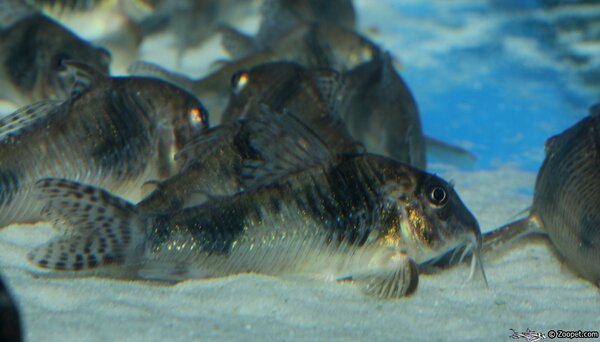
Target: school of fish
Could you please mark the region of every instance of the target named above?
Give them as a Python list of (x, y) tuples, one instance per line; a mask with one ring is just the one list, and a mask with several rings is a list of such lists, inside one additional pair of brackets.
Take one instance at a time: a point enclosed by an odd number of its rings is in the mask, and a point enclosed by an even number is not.
[[(481, 253), (534, 231), (544, 232), (568, 264), (580, 275), (600, 286), (600, 230), (595, 185), (600, 183), (600, 108), (595, 106), (590, 117), (546, 142), (546, 159), (538, 176), (529, 217), (482, 235), (477, 221), (448, 181), (427, 172), (427, 147), (433, 144), (448, 152), (469, 156), (469, 152), (428, 137), (423, 132), (416, 100), (395, 66), (395, 56), (356, 30), (356, 14), (351, 0), (313, 1), (264, 0), (260, 8), (262, 19), (255, 36), (238, 31), (232, 24), (259, 1), (214, 0), (134, 1), (0, 0), (0, 97), (20, 108), (0, 120), (0, 227), (18, 223), (50, 222), (60, 233), (27, 254), (38, 275), (54, 277), (100, 277), (167, 282), (251, 272), (281, 276), (303, 276), (355, 284), (364, 294), (381, 299), (403, 298), (418, 289), (420, 267), (461, 251), (472, 254), (471, 275), (477, 267), (487, 285)], [(86, 40), (60, 24), (60, 16), (92, 14), (102, 8), (120, 15), (138, 35), (127, 56), (136, 56), (140, 40), (164, 31), (175, 33), (178, 55), (218, 34), (230, 57), (205, 77), (195, 79), (149, 62), (137, 61), (129, 66), (129, 76), (112, 76), (110, 68), (122, 54), (112, 44)], [(0, 321), (0, 337), (8, 336), (20, 330), (16, 319)]]

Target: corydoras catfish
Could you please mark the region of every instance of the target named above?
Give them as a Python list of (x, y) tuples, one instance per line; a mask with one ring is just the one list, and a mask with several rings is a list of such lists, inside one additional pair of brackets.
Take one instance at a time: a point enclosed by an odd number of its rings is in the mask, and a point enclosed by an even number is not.
[(180, 54), (190, 48), (198, 45), (217, 33), (219, 26), (223, 24), (232, 24), (241, 19), (247, 17), (249, 13), (256, 12), (257, 1), (247, 0), (158, 0), (148, 16), (139, 21), (138, 26), (144, 37), (160, 32), (169, 31), (175, 35), (177, 47)]
[(123, 195), (137, 192), (144, 182), (151, 179), (169, 176), (172, 172), (173, 149), (183, 146), (193, 133), (207, 127), (207, 114), (198, 100), (192, 95), (166, 82), (157, 79), (140, 77), (109, 77), (86, 66), (67, 63), (69, 69), (73, 70), (81, 82), (70, 98), (64, 101), (52, 100), (44, 101), (22, 108), (0, 120), (0, 227), (15, 222), (30, 222), (40, 219), (41, 204), (29, 195), (34, 184), (41, 177), (67, 177), (104, 187)]
[(353, 5), (351, 0), (331, 0), (327, 1), (311, 0), (265, 0), (262, 5), (261, 12), (262, 18), (259, 28), (253, 37), (223, 24), (220, 30), (223, 35), (223, 46), (235, 60), (270, 47), (300, 26), (308, 24), (320, 24), (340, 27), (351, 31), (355, 30), (356, 17)]
[(239, 120), (263, 115), (263, 107), (274, 113), (290, 112), (299, 119), (326, 143), (329, 148), (337, 152), (355, 152), (356, 142), (341, 120), (338, 111), (341, 90), (344, 86), (342, 74), (328, 68), (306, 68), (299, 64), (291, 62), (272, 62), (255, 66), (247, 70), (239, 70), (232, 78), (232, 92), (227, 106), (222, 116), (222, 123), (232, 123)]
[[(369, 154), (348, 154), (326, 158), (320, 161), (309, 159), (330, 153), (315, 139), (299, 139), (297, 149), (287, 149), (292, 158), (269, 158), (274, 164), (266, 163), (254, 169), (264, 185), (228, 197), (212, 199), (201, 205), (174, 212), (158, 214), (149, 213), (100, 189), (62, 179), (45, 179), (38, 182), (39, 191), (46, 204), (44, 212), (56, 222), (66, 222), (68, 234), (57, 237), (32, 251), (28, 257), (39, 267), (55, 271), (56, 276), (96, 276), (135, 278), (174, 281), (197, 277), (212, 277), (244, 272), (255, 272), (274, 275), (308, 275), (356, 284), (366, 293), (381, 298), (397, 298), (410, 294), (417, 288), (419, 265), (461, 245), (473, 246), (477, 252), (481, 242), (478, 223), (449, 184), (437, 177), (420, 170), (387, 158)], [(269, 175), (281, 168), (295, 171), (272, 179)], [(299, 169), (279, 164), (313, 165)]]
[(28, 105), (35, 101), (49, 99), (64, 99), (68, 96), (74, 81), (65, 71), (63, 61), (72, 60), (85, 63), (102, 72), (108, 73), (111, 59), (110, 54), (107, 50), (94, 46), (80, 38), (57, 22), (19, 1), (13, 0), (0, 0), (0, 98), (8, 100), (19, 106)]
[[(264, 185), (264, 177), (249, 177), (249, 171), (256, 173), (256, 168), (266, 163), (274, 163), (280, 166), (275, 170), (271, 170), (267, 179), (272, 180), (286, 174), (313, 166), (310, 161), (324, 161), (330, 154), (318, 149), (314, 151), (304, 150), (308, 154), (312, 154), (311, 158), (304, 158), (305, 163), (291, 163), (290, 159), (297, 157), (289, 152), (302, 142), (305, 149), (310, 148), (309, 141), (316, 139), (333, 154), (355, 153), (363, 149), (352, 140), (346, 140), (344, 144), (331, 139), (331, 135), (347, 135), (345, 127), (341, 121), (325, 117), (321, 118), (316, 126), (316, 121), (311, 124), (320, 130), (313, 130), (302, 120), (288, 112), (278, 113), (264, 106), (261, 110), (242, 120), (214, 127), (198, 134), (175, 156), (180, 166), (177, 174), (157, 184), (156, 189), (139, 203), (138, 207), (146, 212), (161, 213), (173, 211), (197, 204), (207, 199), (229, 196)], [(317, 133), (329, 135), (329, 138), (322, 138)]]
[(600, 135), (600, 104), (592, 107), (590, 115), (568, 129), (546, 141), (546, 157), (537, 175), (533, 203), (528, 217), (499, 228), (485, 235), (486, 249), (496, 247), (502, 243), (515, 239), (530, 233), (545, 233), (561, 256), (574, 271), (600, 287), (600, 213), (598, 209), (600, 202)]
[(263, 162), (270, 155), (282, 156), (278, 153), (262, 153), (274, 145), (283, 151), (287, 140), (301, 139), (293, 128), (304, 126), (335, 154), (360, 152), (364, 149), (350, 134), (336, 111), (338, 104), (338, 89), (343, 87), (341, 75), (330, 69), (308, 69), (291, 62), (271, 62), (238, 72), (233, 77), (232, 94), (221, 124), (197, 135), (177, 155), (178, 162), (182, 164), (177, 175), (157, 184), (157, 188), (143, 202), (142, 206), (154, 210), (170, 210), (194, 203), (206, 197), (226, 196), (248, 189), (249, 184), (244, 177), (243, 166), (248, 163)]
[(202, 99), (212, 116), (219, 118), (227, 103), (231, 90), (231, 79), (238, 71), (268, 62), (277, 61), (284, 61), (295, 62), (305, 67), (318, 67), (329, 68), (340, 71), (345, 71), (373, 58), (379, 51), (377, 47), (366, 38), (359, 35), (354, 32), (333, 25), (301, 23), (292, 30), (269, 46), (257, 51), (253, 50), (243, 57), (228, 61), (218, 70), (200, 79), (194, 80), (183, 75), (170, 72), (157, 65), (142, 62), (132, 65), (130, 72), (134, 74), (145, 75), (152, 75), (166, 79), (192, 92)]
[(343, 98), (341, 108), (339, 112), (353, 136), (364, 144), (367, 151), (388, 156), (422, 169), (426, 167), (425, 148), (425, 140), (422, 129), (418, 108), (409, 88), (394, 68), (392, 59), (389, 53), (382, 53), (372, 60), (361, 65), (346, 73), (346, 88), (342, 94)]

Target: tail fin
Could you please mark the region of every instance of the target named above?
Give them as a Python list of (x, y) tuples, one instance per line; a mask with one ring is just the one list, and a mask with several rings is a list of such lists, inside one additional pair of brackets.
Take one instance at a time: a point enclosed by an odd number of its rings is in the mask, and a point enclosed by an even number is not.
[(103, 190), (69, 180), (48, 178), (36, 182), (42, 201), (47, 202), (42, 213), (56, 224), (63, 223), (73, 230), (33, 250), (29, 255), (29, 259), (38, 266), (42, 268), (61, 271), (79, 271), (93, 269), (108, 265), (128, 264), (135, 258), (138, 247), (142, 245), (144, 234), (144, 228), (136, 213), (134, 205), (116, 197)]

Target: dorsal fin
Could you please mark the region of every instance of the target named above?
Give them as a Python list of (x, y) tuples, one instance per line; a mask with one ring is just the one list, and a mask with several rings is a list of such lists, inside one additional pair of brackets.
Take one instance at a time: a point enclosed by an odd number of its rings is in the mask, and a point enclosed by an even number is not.
[(0, 142), (6, 144), (13, 143), (18, 137), (35, 129), (35, 128), (44, 126), (48, 119), (63, 102), (59, 100), (44, 100), (21, 108), (14, 112), (0, 119)]
[(253, 37), (250, 36), (239, 31), (232, 27), (225, 25), (223, 25), (218, 29), (221, 34), (221, 45), (231, 57), (231, 58), (235, 60), (243, 58), (251, 54), (256, 50)]
[(94, 85), (106, 82), (110, 79), (109, 75), (83, 62), (72, 60), (67, 60), (62, 62), (66, 69), (65, 74), (70, 75), (74, 78), (73, 88), (72, 86), (71, 96), (74, 96), (85, 91)]
[(263, 106), (262, 113), (247, 123), (247, 128), (251, 133), (250, 144), (263, 157), (259, 160), (253, 160), (245, 161), (242, 173), (242, 183), (245, 188), (252, 188), (271, 183), (288, 175), (310, 168), (320, 166), (325, 167), (334, 161), (335, 157), (328, 147), (317, 135), (298, 119), (290, 113), (276, 114)]
[(317, 71), (317, 87), (322, 97), (325, 102), (330, 113), (337, 113), (340, 107), (341, 102), (343, 98), (343, 94), (346, 84), (344, 77), (336, 71), (331, 69), (321, 69)]
[(23, 0), (0, 0), (0, 30), (4, 30), (9, 28), (20, 21), (30, 16), (40, 13), (40, 12)]
[(231, 123), (233, 124), (222, 125), (210, 128), (196, 135), (184, 145), (182, 149), (175, 155), (176, 162), (177, 160), (179, 172), (183, 172), (193, 165), (201, 162), (206, 158), (211, 156), (224, 146), (231, 143), (236, 133), (239, 129), (239, 123)]

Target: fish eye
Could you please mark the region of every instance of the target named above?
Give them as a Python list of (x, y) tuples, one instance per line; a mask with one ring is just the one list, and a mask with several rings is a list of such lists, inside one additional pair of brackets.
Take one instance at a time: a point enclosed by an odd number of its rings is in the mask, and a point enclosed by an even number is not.
[(205, 128), (208, 126), (208, 122), (207, 118), (208, 118), (206, 111), (201, 107), (196, 106), (191, 108), (188, 111), (188, 116), (190, 124), (191, 125), (193, 129)]
[(247, 71), (240, 71), (235, 73), (232, 77), (231, 81), (231, 85), (234, 92), (237, 93), (243, 89), (246, 85), (247, 84), (249, 79), (249, 75)]
[(448, 194), (446, 189), (444, 187), (437, 185), (434, 186), (430, 188), (428, 195), (428, 199), (432, 205), (437, 206), (435, 207), (440, 207), (444, 206), (447, 202), (448, 198)]
[(63, 62), (67, 60), (72, 59), (70, 55), (66, 53), (58, 53), (53, 57), (52, 62), (52, 66), (55, 70), (60, 71), (65, 71), (66, 67)]

